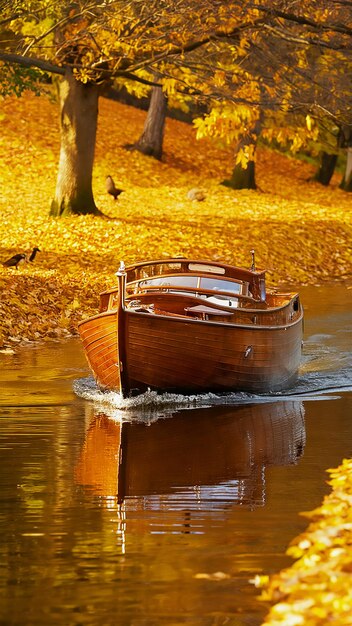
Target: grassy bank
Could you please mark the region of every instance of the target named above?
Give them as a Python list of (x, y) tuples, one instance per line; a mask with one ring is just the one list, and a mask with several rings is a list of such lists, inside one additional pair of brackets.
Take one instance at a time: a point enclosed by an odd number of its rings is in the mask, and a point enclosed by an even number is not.
[[(248, 266), (250, 262), (250, 248), (255, 248), (259, 266), (269, 268), (269, 283), (317, 284), (323, 281), (350, 280), (352, 260), (351, 195), (338, 189), (339, 177), (335, 178), (328, 189), (307, 180), (314, 174), (313, 166), (262, 148), (258, 154), (257, 177), (258, 191), (233, 191), (219, 184), (232, 173), (233, 152), (206, 141), (196, 142), (191, 127), (175, 120), (168, 120), (165, 135), (165, 155), (162, 162), (125, 150), (122, 145), (136, 141), (143, 127), (145, 112), (106, 99), (101, 99), (93, 186), (97, 207), (112, 220), (93, 217), (78, 217), (55, 220), (48, 217), (50, 203), (55, 189), (59, 148), (59, 116), (57, 103), (29, 94), (20, 99), (8, 98), (1, 103), (0, 121), (2, 141), (0, 168), (0, 217), (1, 223), (0, 262), (17, 252), (27, 252), (36, 245), (41, 251), (33, 264), (27, 264), (17, 271), (0, 266), (0, 346), (27, 340), (57, 337), (75, 333), (77, 321), (96, 311), (99, 291), (114, 284), (114, 274), (122, 258), (127, 264), (135, 261), (182, 254)], [(117, 185), (125, 190), (116, 202), (105, 192), (105, 177), (111, 173)], [(186, 193), (194, 187), (201, 187), (207, 196), (203, 202), (189, 200)]]

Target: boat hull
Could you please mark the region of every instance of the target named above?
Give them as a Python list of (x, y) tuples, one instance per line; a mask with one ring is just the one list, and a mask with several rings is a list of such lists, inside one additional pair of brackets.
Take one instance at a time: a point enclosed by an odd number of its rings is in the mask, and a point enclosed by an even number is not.
[(120, 362), (118, 352), (118, 315), (110, 310), (80, 323), (79, 329), (86, 356), (100, 388), (125, 392), (121, 387), (120, 369), (124, 366), (124, 377), (128, 382), (128, 393), (142, 392), (149, 388), (163, 392), (196, 393), (207, 391), (245, 391), (259, 393), (282, 390), (289, 387), (295, 382), (301, 357), (302, 331), (302, 315), (294, 323), (283, 326), (272, 326), (231, 324), (164, 316), (125, 310), (123, 335), (125, 356), (124, 365)]

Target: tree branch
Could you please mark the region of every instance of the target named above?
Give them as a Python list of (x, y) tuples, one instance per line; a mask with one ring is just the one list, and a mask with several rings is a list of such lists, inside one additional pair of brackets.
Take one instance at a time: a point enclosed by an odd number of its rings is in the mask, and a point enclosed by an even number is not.
[(25, 67), (36, 67), (46, 72), (55, 74), (64, 75), (66, 71), (64, 67), (57, 66), (46, 61), (35, 58), (22, 56), (17, 54), (11, 54), (4, 52), (0, 51), (0, 61), (17, 64), (21, 65)]
[(280, 29), (265, 24), (263, 27), (264, 29), (269, 31), (275, 36), (285, 41), (299, 44), (303, 46), (308, 46), (312, 45), (331, 50), (340, 51), (349, 51), (351, 47), (344, 46), (346, 45), (335, 44), (311, 37), (307, 37), (293, 36), (285, 32)]
[[(0, 51), (0, 61), (17, 64), (27, 67), (36, 67), (46, 72), (61, 75), (65, 75), (68, 68), (72, 69), (72, 67), (68, 65), (64, 66), (57, 66), (46, 61), (45, 61), (31, 57), (25, 57), (20, 55), (7, 53)], [(121, 77), (153, 87), (159, 87), (163, 85), (154, 81), (143, 78), (131, 72), (122, 70), (114, 73), (113, 77)], [(100, 75), (106, 75), (107, 79), (112, 77), (110, 70), (94, 68), (96, 69), (93, 71), (98, 71)], [(84, 66), (75, 66), (76, 69), (84, 69)]]
[(0, 20), (0, 27), (20, 17), (21, 15), (21, 13), (16, 13), (6, 18), (4, 18)]
[(230, 39), (238, 35), (245, 30), (263, 25), (263, 19), (258, 19), (253, 22), (245, 23), (232, 29), (232, 30), (228, 32), (224, 32), (223, 30), (217, 31), (202, 39), (194, 42), (191, 42), (183, 47), (176, 47), (168, 51), (165, 56), (170, 56), (182, 54), (187, 52), (191, 52), (199, 48), (208, 43), (221, 39)]
[(314, 20), (307, 18), (303, 16), (299, 16), (292, 13), (287, 13), (283, 11), (278, 10), (273, 7), (266, 7), (262, 5), (256, 5), (256, 9), (272, 16), (281, 18), (287, 21), (294, 22), (298, 24), (308, 26), (316, 30), (323, 30), (327, 31), (336, 32), (350, 36), (352, 36), (352, 28), (340, 24), (332, 23), (328, 23), (318, 22)]

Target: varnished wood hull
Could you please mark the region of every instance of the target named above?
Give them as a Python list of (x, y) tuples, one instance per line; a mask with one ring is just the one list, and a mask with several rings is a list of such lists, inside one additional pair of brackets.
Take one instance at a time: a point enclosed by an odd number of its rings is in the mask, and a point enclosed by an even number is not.
[[(119, 341), (124, 343), (124, 376), (130, 392), (152, 389), (185, 393), (198, 393), (206, 391), (245, 391), (259, 393), (281, 390), (290, 386), (296, 381), (301, 355), (302, 331), (302, 315), (292, 324), (276, 326), (230, 324), (165, 316), (126, 310), (124, 317), (123, 338), (119, 333)], [(121, 391), (117, 312), (107, 311), (80, 323), (79, 330), (87, 358), (99, 386), (104, 389)]]

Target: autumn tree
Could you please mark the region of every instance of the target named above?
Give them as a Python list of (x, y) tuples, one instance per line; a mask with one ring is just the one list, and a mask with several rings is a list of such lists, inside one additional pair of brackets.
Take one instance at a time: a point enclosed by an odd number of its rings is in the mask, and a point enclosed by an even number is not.
[[(4, 3), (3, 16), (0, 23), (0, 60), (10, 64), (37, 69), (59, 76), (61, 147), (56, 190), (50, 214), (56, 216), (72, 213), (99, 213), (92, 193), (92, 174), (99, 99), (105, 88), (117, 79), (163, 89), (166, 98), (176, 89), (182, 94), (196, 98), (201, 102), (230, 103), (234, 109), (245, 102), (252, 113), (253, 129), (257, 128), (256, 120), (263, 116), (257, 110), (283, 106), (307, 108), (311, 103), (302, 102), (302, 83), (305, 67), (300, 68), (305, 49), (319, 46), (331, 51), (332, 66), (324, 71), (324, 77), (336, 67), (336, 54), (344, 59), (350, 50), (351, 29), (344, 25), (349, 3), (335, 0), (331, 9), (327, 0), (313, 0), (288, 8), (284, 0), (275, 3), (265, 0), (260, 4), (249, 1), (211, 2), (207, 0), (181, 0), (177, 3), (167, 0), (47, 0), (16, 0)], [(246, 144), (238, 153), (239, 161), (247, 149)], [(262, 100), (266, 90), (270, 107)], [(258, 102), (258, 88), (262, 94)]]
[[(293, 145), (295, 150), (306, 150), (315, 157), (319, 153), (319, 167), (313, 179), (324, 185), (328, 185), (334, 172), (339, 153), (343, 150), (347, 150), (347, 160), (345, 176), (341, 185), (346, 191), (352, 190), (346, 182), (348, 178), (348, 147), (351, 125), (351, 103), (350, 99), (351, 83), (349, 76), (352, 68), (352, 47), (351, 10), (350, 3), (337, 1), (333, 3), (317, 2), (314, 12), (310, 15), (303, 12), (294, 16), (283, 14), (283, 19), (292, 20), (290, 30), (298, 43), (294, 57), (297, 61), (287, 65), (287, 76), (292, 92), (287, 110), (297, 119), (297, 114), (305, 118), (306, 124), (297, 124), (296, 140)], [(278, 35), (284, 40), (288, 39), (287, 31)]]
[[(259, 133), (266, 140), (294, 153), (326, 142), (326, 137), (321, 137), (321, 129), (327, 126), (346, 124), (347, 119), (351, 119), (350, 83), (346, 81), (346, 70), (351, 67), (352, 30), (348, 26), (350, 14), (349, 3), (337, 1), (330, 5), (324, 1), (295, 5), (294, 12), (288, 10), (284, 3), (276, 3), (270, 7), (264, 3), (258, 6), (258, 12), (267, 18), (253, 38), (244, 34), (231, 62), (224, 45), (220, 42), (223, 49), (217, 71), (221, 95), (204, 118), (195, 121), (198, 136), (210, 135), (233, 145), (235, 164), (232, 177), (224, 183), (235, 188), (255, 188), (255, 171), (256, 149)], [(335, 160), (335, 149), (330, 146), (318, 176), (327, 177), (326, 167), (332, 168)], [(247, 74), (247, 82), (238, 79), (242, 74)]]
[[(118, 78), (158, 87), (162, 84), (166, 96), (173, 89), (185, 57), (219, 39), (226, 39), (255, 26), (255, 17), (250, 10), (246, 15), (238, 11), (240, 3), (210, 3), (206, 1), (184, 0), (176, 4), (168, 0), (141, 2), (137, 0), (103, 1), (84, 0), (73, 2), (68, 0), (18, 1), (14, 4), (6, 3), (6, 30), (11, 29), (15, 37), (1, 42), (0, 61), (35, 68), (60, 76), (59, 96), (60, 100), (61, 146), (56, 191), (51, 210), (52, 215), (57, 216), (72, 213), (99, 213), (94, 201), (92, 190), (92, 177), (99, 97), (105, 88)], [(201, 92), (202, 76), (198, 66), (189, 84), (183, 82), (182, 89)], [(153, 79), (154, 73), (162, 77), (158, 83)]]

